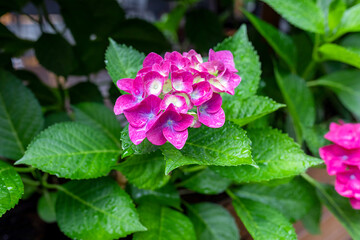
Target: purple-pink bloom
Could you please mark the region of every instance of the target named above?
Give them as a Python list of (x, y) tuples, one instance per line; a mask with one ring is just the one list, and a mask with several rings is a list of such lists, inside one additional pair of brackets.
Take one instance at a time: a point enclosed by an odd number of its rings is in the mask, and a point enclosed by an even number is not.
[(360, 171), (358, 170), (348, 170), (343, 172), (339, 172), (336, 176), (335, 187), (336, 191), (341, 195), (345, 197), (353, 197), (357, 199), (360, 199)]
[(225, 114), (222, 108), (221, 107), (222, 103), (222, 99), (220, 95), (216, 93), (213, 93), (212, 98), (206, 102), (201, 105), (197, 107), (197, 111), (199, 119), (200, 122), (205, 125), (212, 128), (219, 128), (223, 126), (225, 122)]
[(225, 67), (225, 68), (234, 73), (238, 72), (238, 71), (235, 67), (235, 66), (232, 53), (230, 51), (226, 50), (216, 52), (211, 49), (209, 51), (209, 62), (214, 61), (219, 61), (223, 63)]
[(193, 90), (190, 95), (191, 101), (195, 106), (198, 106), (211, 99), (213, 93), (211, 87), (210, 83), (206, 81), (202, 81), (204, 82), (200, 82), (193, 85)]
[(152, 67), (155, 64), (161, 64), (163, 62), (163, 58), (159, 55), (153, 52), (152, 52), (148, 54), (145, 58), (143, 62), (143, 66), (144, 68), (148, 67)]
[(171, 80), (172, 86), (174, 91), (179, 92), (188, 93), (188, 94), (192, 92), (193, 88), (192, 89), (193, 81), (193, 75), (189, 72), (175, 72), (173, 73), (172, 74), (172, 82)]
[[(121, 95), (116, 101), (115, 105), (114, 106), (114, 113), (117, 115), (122, 114), (124, 110), (132, 107), (136, 105), (141, 102), (144, 98), (145, 96), (143, 79), (140, 77), (136, 77), (132, 82), (132, 86), (130, 90), (130, 84), (123, 85), (122, 84), (120, 89), (123, 89), (125, 92), (125, 89), (131, 93), (131, 95), (125, 94), (126, 95)], [(131, 80), (133, 79), (129, 79), (123, 80), (125, 79), (119, 79), (120, 83), (126, 81)]]
[(146, 137), (146, 132), (155, 122), (157, 117), (160, 110), (160, 103), (162, 100), (158, 97), (154, 95), (151, 95), (146, 98), (139, 104), (131, 108), (124, 110), (125, 116), (129, 123), (129, 132), (130, 140), (136, 145), (140, 144)]
[(190, 115), (186, 114), (178, 113), (175, 108), (173, 104), (170, 105), (157, 119), (151, 128), (147, 131), (146, 136), (150, 142), (156, 145), (163, 145), (167, 140), (178, 149), (182, 149), (186, 141), (188, 136), (188, 132), (187, 128), (192, 124), (194, 117)]
[(187, 106), (186, 100), (184, 96), (174, 95), (167, 94), (161, 102), (160, 105), (160, 109), (162, 110), (166, 110), (170, 104), (173, 104), (177, 112), (182, 113), (187, 113), (188, 109), (188, 104)]
[(165, 79), (160, 73), (153, 71), (149, 71), (144, 77), (144, 81), (145, 91), (147, 95), (152, 95), (159, 96), (162, 91)]
[(335, 123), (331, 123), (330, 126), (330, 130), (325, 136), (325, 138), (345, 148), (350, 149), (360, 148), (360, 123), (355, 124), (347, 123), (339, 124)]

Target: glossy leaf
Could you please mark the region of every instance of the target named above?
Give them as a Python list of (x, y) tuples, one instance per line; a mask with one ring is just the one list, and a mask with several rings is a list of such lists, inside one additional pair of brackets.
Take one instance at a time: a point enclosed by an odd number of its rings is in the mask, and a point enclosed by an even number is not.
[(120, 187), (113, 179), (107, 177), (99, 179), (75, 181), (71, 181), (60, 187), (56, 204), (56, 216), (59, 227), (68, 237), (75, 239), (117, 239), (138, 231), (143, 231), (147, 229), (140, 223), (139, 218), (131, 199)]
[(317, 193), (321, 201), (334, 215), (347, 230), (350, 236), (354, 239), (360, 239), (360, 228), (358, 227), (360, 224), (360, 212), (352, 208), (349, 202), (349, 199), (341, 196), (334, 190), (333, 186), (317, 184)]
[(32, 93), (24, 86), (22, 82), (8, 72), (0, 71), (0, 147), (0, 156), (16, 160), (22, 157), (27, 146), (35, 135), (43, 128), (44, 120), (42, 114), (41, 107)]
[(34, 47), (36, 56), (42, 66), (53, 72), (58, 75), (67, 76), (76, 68), (77, 64), (74, 53), (72, 47), (61, 35), (44, 33), (37, 41)]
[(146, 203), (150, 202), (168, 206), (180, 209), (180, 196), (176, 188), (172, 183), (169, 183), (161, 188), (160, 188), (153, 190), (139, 189), (137, 188), (133, 185), (129, 185), (129, 192), (131, 196), (135, 203), (140, 204)]
[(322, 77), (314, 81), (308, 82), (308, 86), (323, 86), (327, 87), (331, 89), (336, 93), (340, 100), (344, 105), (347, 108), (356, 115), (360, 117), (360, 70), (344, 70), (343, 71), (339, 71)]
[(360, 31), (360, 3), (359, 3), (354, 6), (346, 10), (342, 16), (340, 23), (337, 29), (336, 28), (337, 31), (331, 39), (332, 40), (333, 40), (348, 32), (356, 32)]
[(324, 136), (329, 130), (329, 124), (327, 123), (323, 123), (321, 124), (317, 124), (310, 128), (306, 128), (304, 132), (304, 137), (306, 141), (306, 143), (309, 149), (314, 156), (319, 157), (319, 148), (330, 144), (330, 141), (326, 140)]
[(23, 158), (19, 160), (16, 164), (27, 164), (49, 173), (54, 174), (60, 177), (75, 179), (81, 179), (94, 178), (106, 175), (117, 160), (120, 150), (112, 140), (104, 133), (94, 128), (78, 123), (70, 122), (57, 124), (50, 127), (38, 135), (29, 146)]
[(142, 204), (138, 209), (141, 221), (147, 229), (147, 231), (134, 234), (134, 240), (176, 240), (180, 239), (185, 240), (195, 240), (196, 237), (192, 223), (186, 216), (179, 212), (170, 208), (156, 204)]
[(38, 202), (37, 209), (39, 217), (44, 221), (48, 223), (51, 223), (56, 221), (55, 204), (56, 204), (57, 194), (56, 192), (52, 192), (50, 193), (46, 191), (39, 199)]
[(205, 169), (198, 172), (197, 172), (188, 178), (181, 182), (178, 186), (182, 186), (193, 191), (203, 194), (218, 194), (223, 192), (230, 186), (231, 182), (231, 180), (220, 176), (213, 171), (208, 168)]
[(360, 68), (360, 49), (356, 48), (347, 47), (343, 47), (336, 44), (329, 43), (322, 45), (318, 50), (322, 55), (322, 60), (332, 60), (342, 62), (351, 65), (355, 67)]
[(110, 39), (110, 45), (106, 51), (105, 58), (106, 68), (115, 85), (118, 79), (125, 78), (135, 78), (137, 73), (142, 67), (142, 63), (145, 57), (145, 55), (132, 48), (127, 46), (123, 44), (117, 44), (114, 40)]
[(188, 211), (188, 215), (194, 226), (196, 234), (198, 240), (220, 240), (224, 239), (229, 240), (236, 240), (240, 239), (239, 232), (238, 228), (234, 219), (226, 209), (221, 206), (217, 204), (204, 202), (192, 205), (186, 204)]
[(226, 123), (222, 128), (210, 128), (203, 126), (200, 128), (190, 129), (188, 138), (186, 144), (182, 150), (178, 150), (170, 144), (166, 144), (160, 147), (165, 157), (166, 163), (165, 173), (167, 174), (178, 167), (191, 164), (223, 166), (234, 166), (244, 164), (254, 164), (251, 155), (250, 141), (247, 137), (245, 131), (239, 127), (231, 123)]
[(278, 85), (281, 91), (283, 96), (289, 112), (294, 122), (297, 139), (298, 142), (302, 142), (303, 133), (303, 129), (307, 127), (311, 127), (314, 125), (316, 116), (315, 115), (315, 108), (314, 99), (312, 94), (310, 90), (307, 86), (305, 80), (293, 74), (285, 74), (275, 70), (275, 74)]
[(281, 32), (270, 24), (258, 18), (247, 11), (243, 10), (243, 12), (257, 30), (267, 41), (270, 45), (281, 58), (288, 64), (291, 69), (295, 69), (296, 63), (296, 48), (293, 41), (291, 37)]
[(346, 9), (346, 2), (345, 4), (344, 0), (333, 0), (329, 6), (328, 23), (329, 30), (331, 31), (336, 28), (339, 24), (344, 13)]
[(24, 192), (24, 186), (20, 177), (13, 167), (10, 165), (0, 160), (0, 217), (8, 210), (14, 207), (18, 202)]
[(120, 139), (121, 129), (120, 122), (116, 118), (114, 114), (110, 109), (105, 106), (101, 104), (93, 103), (81, 103), (73, 106), (74, 111), (75, 121), (91, 126), (100, 130), (104, 132), (109, 138), (113, 140), (114, 143), (120, 146)]
[(288, 21), (299, 28), (312, 32), (323, 34), (325, 30), (323, 13), (321, 11), (312, 0), (289, 0), (285, 1), (281, 0), (261, 0), (271, 6), (272, 8)]
[(236, 212), (247, 229), (253, 238), (257, 240), (275, 240), (279, 239), (296, 240), (297, 238), (295, 231), (291, 223), (280, 213), (274, 209), (262, 203), (251, 200), (246, 199), (242, 199), (235, 197), (232, 202)]
[(233, 36), (226, 39), (213, 48), (215, 51), (226, 50), (230, 50), (234, 57), (235, 66), (238, 71), (238, 75), (242, 78), (240, 85), (235, 89), (235, 95), (243, 97), (247, 97), (255, 94), (257, 91), (260, 79), (261, 71), (261, 66), (258, 55), (248, 38), (246, 25), (242, 25), (238, 31)]
[(259, 182), (277, 179), (286, 178), (297, 175), (306, 171), (307, 168), (318, 165), (324, 162), (321, 160), (307, 155), (303, 152), (298, 144), (294, 143), (293, 139), (286, 134), (281, 133), (279, 130), (268, 128), (264, 129), (248, 129), (248, 135), (253, 145), (252, 154), (254, 160), (258, 166), (258, 168), (251, 166), (219, 167), (210, 167), (217, 173), (224, 177), (231, 179), (239, 183), (250, 182)]
[(268, 205), (275, 209), (281, 213), (289, 220), (293, 222), (303, 217), (311, 208), (317, 200), (316, 194), (312, 191), (312, 187), (308, 183), (301, 179), (297, 178), (287, 183), (274, 186), (270, 186), (259, 184), (254, 184), (244, 185), (243, 187), (239, 187), (234, 190), (234, 194), (241, 198), (245, 198)]
[(275, 111), (280, 108), (285, 106), (285, 105), (277, 103), (271, 99), (267, 97), (261, 96), (257, 96), (255, 95), (245, 99), (238, 96), (223, 96), (223, 107), (226, 115), (226, 119), (240, 126), (245, 125), (270, 113)]
[(134, 155), (128, 158), (123, 162), (117, 165), (112, 168), (119, 171), (127, 178), (129, 182), (142, 189), (154, 189), (159, 188), (165, 185), (169, 180), (170, 176), (164, 174), (165, 168), (165, 161), (163, 156), (160, 151), (156, 151), (158, 152), (148, 154)]

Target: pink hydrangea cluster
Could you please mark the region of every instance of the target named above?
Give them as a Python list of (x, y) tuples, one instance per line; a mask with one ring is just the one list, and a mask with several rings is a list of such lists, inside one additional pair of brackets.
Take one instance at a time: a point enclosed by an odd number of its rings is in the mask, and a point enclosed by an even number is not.
[(225, 115), (222, 107), (222, 98), (219, 93), (224, 92), (232, 95), (242, 79), (237, 75), (232, 53), (228, 51), (216, 51), (210, 50), (207, 62), (203, 62), (202, 56), (193, 50), (181, 54), (177, 52), (166, 52), (164, 58), (155, 53), (148, 54), (143, 62), (143, 68), (139, 70), (135, 79), (124, 78), (117, 81), (118, 88), (128, 93), (119, 97), (115, 103), (114, 110), (116, 115), (124, 113), (129, 123), (129, 135), (132, 142), (138, 146), (146, 137), (154, 145), (162, 145), (168, 141), (178, 149), (183, 148), (187, 139), (189, 127), (198, 128), (203, 124), (212, 128), (218, 128), (224, 125)]
[(330, 131), (325, 136), (325, 138), (333, 142), (334, 144), (320, 148), (319, 152), (326, 165), (329, 175), (336, 175), (335, 188), (340, 195), (350, 198), (350, 203), (354, 209), (360, 209), (360, 123), (355, 124), (339, 122), (341, 124), (333, 123), (330, 124)]

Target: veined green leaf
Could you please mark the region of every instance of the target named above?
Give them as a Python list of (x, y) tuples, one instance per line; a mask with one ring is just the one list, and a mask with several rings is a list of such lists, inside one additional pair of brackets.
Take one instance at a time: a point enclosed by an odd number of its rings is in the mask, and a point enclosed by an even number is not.
[(23, 158), (16, 162), (16, 164), (26, 164), (31, 165), (44, 171), (61, 177), (75, 179), (81, 179), (94, 178), (106, 175), (115, 163), (120, 153), (120, 149), (106, 134), (89, 126), (78, 123), (70, 122), (53, 125), (39, 134), (29, 146)]
[(123, 162), (117, 165), (112, 168), (121, 172), (127, 178), (129, 182), (142, 189), (154, 189), (159, 188), (165, 185), (169, 181), (170, 177), (169, 175), (165, 175), (165, 163), (164, 156), (161, 154), (161, 150), (154, 153), (138, 155), (134, 155), (128, 158)]
[(226, 209), (221, 206), (217, 204), (204, 202), (192, 205), (186, 204), (188, 211), (188, 215), (194, 226), (196, 234), (198, 240), (220, 240), (224, 239), (229, 240), (236, 240), (240, 239), (239, 232), (238, 228), (234, 219)]
[(281, 58), (289, 65), (290, 69), (295, 69), (296, 65), (296, 48), (293, 41), (291, 37), (281, 32), (270, 24), (258, 18), (245, 10), (243, 12), (253, 25), (258, 31), (267, 41), (270, 45)]
[(46, 222), (49, 223), (55, 222), (56, 220), (55, 205), (57, 197), (57, 192), (53, 192), (49, 193), (50, 192), (45, 191), (43, 195), (39, 198), (37, 208), (38, 214), (41, 219)]
[(306, 171), (307, 168), (323, 163), (323, 161), (319, 159), (306, 155), (301, 149), (299, 145), (295, 143), (287, 134), (283, 134), (279, 130), (268, 128), (263, 129), (249, 129), (247, 133), (252, 143), (252, 151), (253, 159), (259, 167), (257, 168), (250, 166), (218, 167), (212, 166), (211, 168), (217, 173), (222, 176), (233, 180), (239, 183), (250, 182), (261, 182), (276, 179), (286, 178), (297, 175)]
[(261, 72), (261, 66), (258, 55), (248, 38), (246, 25), (242, 25), (235, 35), (226, 39), (214, 47), (214, 51), (227, 50), (231, 51), (234, 57), (235, 67), (240, 72), (236, 73), (242, 78), (241, 84), (235, 89), (235, 95), (243, 97), (247, 97), (255, 94), (258, 88)]
[(329, 39), (332, 41), (346, 33), (351, 32), (356, 32), (360, 31), (360, 3), (358, 3), (358, 4), (346, 10), (342, 16), (340, 23), (334, 35)]
[(296, 240), (297, 238), (295, 231), (291, 223), (280, 213), (274, 209), (269, 206), (262, 203), (247, 199), (239, 198), (235, 196), (232, 196), (233, 200), (233, 205), (237, 214), (247, 229), (254, 239), (259, 240), (276, 240), (281, 239), (292, 240)]
[(142, 67), (142, 63), (145, 57), (145, 55), (132, 48), (122, 44), (117, 44), (113, 39), (109, 39), (110, 44), (106, 52), (105, 57), (106, 68), (115, 85), (118, 79), (125, 78), (135, 78), (137, 73)]
[(179, 212), (170, 208), (156, 204), (151, 204), (147, 203), (142, 205), (138, 208), (140, 219), (147, 229), (147, 231), (134, 234), (134, 240), (180, 240), (178, 239), (187, 240), (195, 240), (196, 237), (192, 223), (186, 216)]
[(205, 126), (195, 129), (189, 129), (189, 136), (183, 150), (178, 150), (170, 144), (166, 144), (161, 147), (161, 149), (165, 157), (166, 163), (166, 168), (165, 170), (166, 174), (178, 167), (191, 164), (225, 166), (234, 166), (244, 164), (254, 164), (251, 155), (250, 141), (247, 137), (245, 131), (236, 125), (227, 122), (222, 128), (209, 128)]
[(75, 239), (117, 239), (138, 231), (143, 231), (147, 229), (140, 223), (138, 215), (130, 197), (120, 187), (113, 179), (106, 177), (105, 178), (88, 180), (75, 181), (71, 181), (58, 188), (60, 189), (56, 203), (56, 216), (59, 227), (68, 237)]
[(0, 147), (0, 156), (16, 160), (22, 157), (27, 146), (36, 134), (42, 129), (44, 122), (40, 105), (32, 93), (23, 84), (23, 83), (11, 74), (5, 71), (0, 71)]
[(81, 103), (73, 106), (75, 117), (75, 121), (89, 125), (102, 131), (120, 147), (120, 140), (121, 128), (120, 124), (117, 120), (113, 112), (105, 106), (101, 104), (93, 103)]
[(8, 210), (14, 207), (18, 202), (24, 192), (24, 186), (20, 177), (13, 167), (10, 165), (0, 160), (0, 217)]
[(271, 6), (274, 10), (291, 23), (296, 26), (304, 30), (321, 34), (325, 32), (324, 19), (323, 14), (321, 11), (312, 0), (289, 0), (285, 1), (281, 0), (261, 0)]
[(343, 47), (336, 44), (328, 43), (319, 47), (318, 51), (322, 54), (322, 60), (332, 60), (342, 62), (351, 65), (360, 69), (360, 49), (356, 48), (348, 47)]
[(280, 108), (285, 106), (284, 104), (280, 104), (267, 97), (254, 95), (248, 98), (244, 98), (237, 96), (223, 96), (223, 108), (225, 112), (226, 119), (240, 126), (245, 125), (270, 113), (275, 111)]

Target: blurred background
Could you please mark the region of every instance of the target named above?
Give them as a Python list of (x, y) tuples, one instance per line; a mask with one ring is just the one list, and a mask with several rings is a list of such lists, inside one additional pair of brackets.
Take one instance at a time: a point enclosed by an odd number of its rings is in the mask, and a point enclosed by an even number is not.
[[(272, 60), (276, 55), (268, 44), (251, 25), (243, 15), (241, 9), (245, 9), (284, 32), (290, 34), (301, 49), (299, 53), (299, 68), (307, 66), (309, 60), (301, 57), (311, 56), (312, 35), (291, 26), (266, 4), (253, 0), (118, 0), (0, 0), (0, 67), (12, 72), (30, 88), (39, 100), (46, 117), (46, 126), (68, 117), (63, 111), (64, 106), (56, 105), (61, 94), (68, 94), (73, 104), (84, 101), (105, 102), (110, 108), (119, 95), (119, 91), (112, 82), (105, 69), (104, 56), (110, 37), (119, 43), (129, 45), (144, 53), (155, 52), (160, 54), (169, 51), (187, 51), (191, 49), (206, 55), (209, 49), (236, 32), (241, 24), (247, 24), (249, 37), (260, 57), (263, 72), (261, 86), (259, 91), (282, 103), (281, 96), (274, 79)], [(25, 189), (29, 197), (16, 208), (10, 211), (0, 219), (0, 239), (67, 239), (58, 229), (56, 224), (46, 224), (36, 215), (36, 203), (30, 189)], [(321, 235), (310, 236), (300, 223), (295, 225), (300, 239), (350, 239), (345, 231), (330, 213), (324, 210)], [(330, 183), (334, 180), (326, 174), (324, 169), (313, 170), (311, 174), (321, 181)], [(243, 239), (251, 239), (239, 222)], [(324, 67), (337, 69), (342, 67), (331, 62)], [(355, 4), (356, 1), (349, 0), (348, 5)], [(58, 92), (58, 88), (67, 90)], [(226, 207), (231, 204), (225, 202)]]

